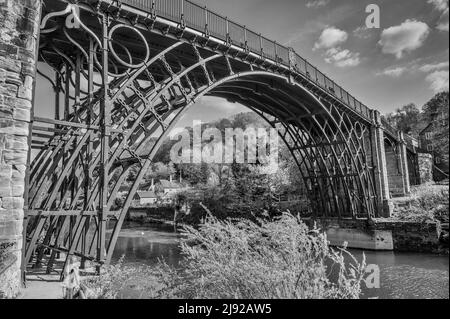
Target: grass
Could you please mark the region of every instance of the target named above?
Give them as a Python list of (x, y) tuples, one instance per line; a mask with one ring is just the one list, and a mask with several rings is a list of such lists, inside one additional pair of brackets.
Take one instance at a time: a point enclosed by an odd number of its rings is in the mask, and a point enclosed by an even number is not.
[[(179, 268), (173, 268), (161, 261), (156, 267), (142, 267), (124, 266), (122, 262), (117, 265), (106, 268), (102, 276), (91, 280), (88, 284), (94, 298), (120, 298), (130, 285), (139, 285), (134, 290), (140, 298), (176, 298), (194, 299), (199, 298), (230, 299), (357, 299), (361, 293), (360, 285), (364, 276), (365, 262), (359, 263), (344, 249), (333, 250), (329, 247), (325, 236), (316, 229), (311, 230), (298, 218), (286, 213), (276, 220), (257, 224), (247, 220), (231, 221), (222, 221), (210, 216), (199, 229), (187, 226), (183, 230), (185, 240), (181, 242), (183, 259)], [(343, 262), (349, 255), (352, 263)]]

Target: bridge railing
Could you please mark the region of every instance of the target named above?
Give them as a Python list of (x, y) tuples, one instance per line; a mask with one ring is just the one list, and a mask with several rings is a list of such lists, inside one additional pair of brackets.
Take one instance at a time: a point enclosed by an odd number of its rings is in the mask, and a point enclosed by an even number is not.
[(356, 99), (349, 93), (295, 52), (295, 65), (291, 65), (290, 53), (290, 49), (255, 32), (212, 11), (189, 0), (122, 0), (122, 2), (148, 12), (152, 12), (159, 16), (180, 24), (184, 23), (187, 26), (203, 33), (207, 33), (217, 38), (237, 46), (288, 67), (293, 67), (296, 71), (339, 100), (345, 105), (365, 118), (370, 120), (370, 109), (365, 105)]

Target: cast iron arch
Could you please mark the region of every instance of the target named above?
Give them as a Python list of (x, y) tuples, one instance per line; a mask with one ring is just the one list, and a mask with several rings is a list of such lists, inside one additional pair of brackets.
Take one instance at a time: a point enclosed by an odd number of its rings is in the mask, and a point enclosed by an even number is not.
[[(49, 272), (52, 268), (56, 251), (64, 251), (68, 256), (78, 255), (102, 264), (110, 261), (118, 235), (128, 209), (143, 177), (164, 139), (180, 118), (201, 96), (210, 95), (235, 100), (255, 111), (276, 128), (292, 154), (308, 187), (308, 194), (312, 203), (317, 203), (316, 217), (354, 218), (374, 218), (377, 212), (370, 138), (370, 125), (304, 86), (274, 67), (257, 64), (228, 53), (219, 53), (204, 47), (195, 41), (167, 40), (165, 46), (155, 49), (149, 34), (134, 26), (110, 19), (107, 15), (98, 15), (100, 28), (84, 24), (74, 6), (69, 5), (67, 10), (45, 16), (42, 23), (41, 60), (52, 67), (56, 75), (54, 82), (48, 75), (56, 94), (64, 94), (64, 118), (50, 122), (52, 135), (46, 135), (44, 146), (34, 160), (31, 168), (28, 201), (30, 216), (24, 262), (31, 262), (35, 252), (37, 265), (42, 261), (44, 248), (49, 248), (52, 253), (47, 265)], [(139, 165), (140, 169), (120, 210), (111, 211), (116, 195), (133, 165)], [(144, 43), (138, 49), (122, 44), (116, 30), (128, 30)], [(81, 29), (68, 29), (60, 20), (66, 19), (68, 15), (81, 23)], [(107, 220), (116, 221), (108, 244), (105, 235)], [(140, 152), (152, 142), (150, 150)], [(47, 27), (50, 20), (55, 26)]]

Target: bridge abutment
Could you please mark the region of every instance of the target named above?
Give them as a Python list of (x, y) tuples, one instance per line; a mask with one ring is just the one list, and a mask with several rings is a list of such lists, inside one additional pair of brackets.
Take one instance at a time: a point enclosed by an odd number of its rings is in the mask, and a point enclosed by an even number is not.
[(36, 52), (38, 40), (41, 2), (40, 0), (0, 0), (0, 29), (1, 33), (0, 42), (0, 297), (14, 297), (19, 292), (21, 285), (21, 260), (23, 239), (24, 195), (25, 191), (27, 166), (30, 149), (29, 136), (30, 122), (32, 111), (33, 93), (37, 56)]

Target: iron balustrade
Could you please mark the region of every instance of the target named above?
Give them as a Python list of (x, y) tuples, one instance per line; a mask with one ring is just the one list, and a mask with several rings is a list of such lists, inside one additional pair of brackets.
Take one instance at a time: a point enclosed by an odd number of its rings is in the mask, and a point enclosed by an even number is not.
[(371, 120), (370, 109), (365, 105), (356, 99), (340, 86), (295, 52), (294, 66), (290, 61), (289, 54), (290, 48), (284, 46), (264, 37), (260, 34), (256, 33), (237, 23), (212, 11), (189, 0), (124, 0), (121, 2), (147, 12), (153, 12), (158, 16), (191, 28), (230, 43), (275, 62), (291, 68), (308, 79), (327, 92), (332, 95), (342, 103), (366, 119)]

